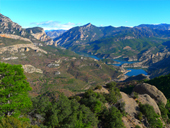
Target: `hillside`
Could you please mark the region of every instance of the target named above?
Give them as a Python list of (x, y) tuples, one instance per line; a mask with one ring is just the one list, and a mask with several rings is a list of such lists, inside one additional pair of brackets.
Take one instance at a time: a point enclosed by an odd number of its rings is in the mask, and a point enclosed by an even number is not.
[[(125, 68), (104, 64), (107, 63), (116, 63), (112, 60), (104, 59), (100, 61), (87, 57), (81, 56), (71, 51), (59, 46), (58, 47), (50, 46), (47, 42), (51, 40), (45, 33), (43, 29), (38, 27), (25, 29), (21, 30), (25, 32), (25, 36), (20, 33), (10, 33), (10, 28), (8, 27), (9, 31), (6, 31), (1, 28), (2, 32), (0, 34), (0, 59), (1, 69), (1, 74), (4, 73), (15, 75), (9, 79), (18, 89), (11, 89), (9, 93), (4, 86), (9, 84), (8, 75), (0, 78), (1, 90), (1, 102), (0, 117), (1, 115), (0, 127), (26, 127), (39, 128), (51, 127), (92, 128), (98, 128), (96, 127), (107, 128), (113, 127), (120, 128), (134, 128), (161, 127), (169, 128), (169, 113), (170, 107), (168, 89), (169, 91), (168, 83), (169, 75), (149, 80), (135, 81), (128, 80), (127, 82), (121, 82), (117, 83), (112, 81), (121, 79), (122, 73), (126, 72)], [(83, 41), (82, 45), (92, 48), (91, 54), (99, 52), (97, 55), (106, 58), (111, 58), (123, 55), (127, 56), (136, 55), (142, 61), (148, 62), (150, 58), (145, 61), (147, 56), (152, 58), (156, 65), (167, 58), (168, 63), (169, 47), (168, 41), (164, 43), (163, 42), (169, 38), (164, 39), (157, 37), (148, 38), (144, 37), (138, 38), (122, 38), (113, 43), (118, 38), (108, 37), (103, 37), (110, 34), (104, 32), (114, 29), (118, 32), (117, 28), (98, 28), (90, 24), (86, 24), (81, 32), (85, 34), (94, 34), (91, 29), (97, 33), (99, 33), (91, 37), (79, 35)], [(29, 95), (24, 95), (28, 92), (21, 92), (17, 82), (19, 81), (32, 87), (28, 87)], [(20, 78), (17, 73), (19, 71), (21, 75), (23, 70), (26, 77), (16, 80), (16, 78)], [(22, 109), (13, 105), (24, 104), (25, 103), (30, 103)], [(22, 102), (17, 100), (13, 94), (21, 95)], [(73, 45), (74, 50), (79, 48), (74, 44), (70, 44), (67, 42), (62, 46)], [(74, 39), (68, 37), (68, 41), (79, 39), (73, 32)], [(12, 71), (4, 71), (4, 66), (11, 67)], [(131, 28), (120, 27), (121, 31), (129, 30)], [(3, 16), (6, 19), (12, 24), (17, 25), (9, 19)], [(11, 104), (11, 113), (6, 106)], [(108, 48), (110, 52), (113, 52), (117, 55), (109, 55)], [(11, 66), (17, 64), (21, 64), (22, 66), (14, 66)], [(88, 52), (85, 47), (84, 52), (90, 53)], [(104, 48), (102, 42), (106, 43)], [(76, 28), (77, 33), (80, 29)], [(69, 33), (65, 32), (62, 36)], [(167, 62), (165, 66), (169, 66)], [(12, 65), (5, 64), (7, 63), (12, 64)], [(15, 69), (20, 67), (20, 69)]]
[[(139, 61), (138, 63), (130, 64), (123, 64), (122, 67), (129, 68), (127, 67), (134, 68), (149, 68), (147, 71), (151, 77), (158, 76), (162, 74), (166, 74), (170, 73), (170, 70), (164, 71), (164, 69), (168, 68), (168, 65), (164, 65), (164, 67), (158, 66), (155, 64), (165, 60), (169, 55), (169, 46), (170, 34), (169, 27), (170, 25), (166, 24), (155, 25), (145, 24), (133, 27), (114, 27), (110, 26), (106, 27), (97, 27), (89, 23), (83, 26), (73, 28), (69, 30), (62, 35), (54, 39), (54, 44), (61, 46), (76, 52), (82, 52), (97, 56), (97, 57), (102, 58), (112, 59), (119, 58), (123, 58), (127, 61)], [(159, 68), (157, 71), (157, 66)]]
[(58, 37), (54, 39), (55, 43), (56, 44), (72, 50), (78, 52), (84, 52), (97, 55), (98, 57), (103, 56), (107, 58), (109, 57), (113, 58), (112, 56), (116, 57), (121, 55), (123, 57), (127, 57), (136, 56), (136, 58), (139, 58), (140, 54), (152, 47), (156, 46), (158, 48), (152, 53), (159, 51), (161, 51), (165, 46), (162, 45), (162, 43), (167, 41), (169, 38), (170, 33), (167, 29), (163, 30), (158, 28), (158, 29), (142, 25), (133, 28), (125, 27), (120, 27), (116, 28), (111, 26), (105, 27), (97, 27), (89, 23), (89, 24), (80, 27), (76, 27), (71, 29), (59, 37)]
[[(14, 34), (3, 31), (0, 35), (0, 61), (11, 64), (22, 64), (26, 75), (29, 82), (33, 90), (30, 92), (31, 96), (36, 96), (44, 93), (51, 92), (55, 91), (57, 95), (58, 92), (64, 92), (68, 96), (69, 96), (82, 91), (91, 87), (94, 87), (99, 84), (105, 84), (105, 82), (109, 81), (117, 77), (120, 73), (117, 68), (102, 63), (90, 58), (80, 56), (68, 50), (61, 48), (56, 48), (52, 46), (48, 46), (47, 42), (52, 40), (45, 33), (43, 29), (38, 27), (22, 29), (26, 34), (25, 36), (16, 33)], [(2, 15), (0, 16), (3, 17), (2, 22), (9, 22), (18, 26), (20, 26), (14, 23), (8, 18)], [(8, 28), (10, 32), (12, 28)], [(8, 19), (4, 21), (3, 19)]]
[(53, 45), (53, 40), (48, 36), (46, 34), (43, 28), (38, 27), (35, 27), (31, 28), (27, 28), (26, 31), (28, 33), (38, 40), (39, 40), (46, 43), (48, 45)]

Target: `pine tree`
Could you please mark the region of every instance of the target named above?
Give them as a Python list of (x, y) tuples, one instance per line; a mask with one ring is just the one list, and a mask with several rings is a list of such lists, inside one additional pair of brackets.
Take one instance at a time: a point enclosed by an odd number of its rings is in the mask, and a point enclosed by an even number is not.
[(32, 90), (29, 84), (26, 80), (26, 78), (23, 72), (22, 66), (20, 65), (13, 65), (2, 63), (0, 63), (0, 115), (7, 115), (9, 116), (15, 114), (24, 108), (30, 107), (32, 105), (31, 102), (30, 98), (28, 96), (28, 91)]

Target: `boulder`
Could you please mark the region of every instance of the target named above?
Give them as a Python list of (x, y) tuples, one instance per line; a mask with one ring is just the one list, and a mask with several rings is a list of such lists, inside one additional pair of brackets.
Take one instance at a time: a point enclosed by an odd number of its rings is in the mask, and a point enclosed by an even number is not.
[(145, 125), (140, 123), (140, 121), (135, 118), (132, 117), (128, 115), (127, 116), (123, 116), (122, 119), (123, 122), (125, 127), (128, 128), (135, 128), (136, 126), (137, 125), (141, 127), (142, 128), (146, 128), (146, 126)]
[(62, 72), (59, 71), (55, 72), (55, 75), (60, 75), (61, 73)]
[(22, 65), (22, 67), (24, 70), (24, 72), (28, 73), (32, 73), (36, 72), (42, 74), (44, 72), (42, 70), (34, 67), (35, 66), (29, 65)]
[(101, 93), (109, 94), (109, 92), (106, 88), (102, 87), (103, 88), (94, 90), (94, 92)]
[(134, 91), (140, 94), (147, 94), (152, 98), (158, 103), (161, 102), (165, 104), (166, 106), (167, 100), (163, 93), (154, 86), (146, 83), (141, 83), (137, 85), (136, 85), (133, 91)]
[(143, 95), (138, 95), (138, 101), (142, 103), (143, 104), (148, 104), (152, 106), (153, 106), (154, 109), (157, 114), (161, 115), (161, 113), (159, 108), (157, 104), (154, 99), (153, 99), (147, 94), (141, 94)]
[(119, 100), (119, 104), (120, 103), (124, 102), (125, 103), (125, 107), (124, 108), (125, 112), (129, 114), (129, 115), (134, 117), (138, 114), (139, 110), (139, 107), (135, 100), (123, 92), (120, 92), (122, 96), (123, 97)]

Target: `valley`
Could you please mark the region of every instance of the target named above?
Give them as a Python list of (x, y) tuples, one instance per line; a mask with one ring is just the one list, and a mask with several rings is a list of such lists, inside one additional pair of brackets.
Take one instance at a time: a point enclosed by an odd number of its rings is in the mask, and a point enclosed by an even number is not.
[(4, 15), (0, 14), (0, 97), (0, 118), (0, 127), (11, 127), (15, 126), (23, 128), (102, 128), (166, 128), (170, 128), (170, 97), (169, 92), (170, 74), (170, 25), (166, 24), (154, 25), (149, 25), (145, 24), (133, 27), (114, 27), (110, 26), (104, 27), (98, 27), (89, 23), (85, 25), (74, 27), (66, 31), (62, 30), (56, 31), (45, 31), (42, 27), (23, 28)]
[[(123, 58), (123, 61), (128, 61), (120, 66), (123, 68), (145, 68), (146, 72), (143, 71), (144, 75), (147, 71), (151, 78), (153, 78), (162, 74), (166, 74), (170, 73), (169, 71), (164, 72), (164, 69), (169, 66), (163, 67), (158, 71), (153, 71), (158, 69), (156, 65), (162, 61), (166, 60), (169, 56), (169, 42), (170, 38), (169, 37), (170, 33), (168, 24), (152, 25), (141, 25), (130, 28), (131, 27), (114, 27), (110, 26), (106, 27), (96, 27), (90, 23), (83, 26), (76, 27), (69, 30), (64, 33), (60, 36), (54, 39), (54, 44), (76, 52), (81, 52), (89, 54), (89, 55), (104, 59), (112, 59)], [(132, 61), (136, 63), (128, 63)]]

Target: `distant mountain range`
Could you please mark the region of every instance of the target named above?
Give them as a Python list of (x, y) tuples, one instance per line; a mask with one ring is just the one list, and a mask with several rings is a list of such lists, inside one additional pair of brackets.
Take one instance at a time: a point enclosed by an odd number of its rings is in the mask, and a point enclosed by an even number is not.
[(63, 33), (67, 31), (68, 30), (45, 30), (46, 34), (53, 39), (58, 37), (63, 34)]
[(158, 52), (164, 46), (160, 45), (165, 41), (169, 39), (170, 35), (170, 30), (169, 32), (170, 25), (166, 24), (156, 25), (140, 25), (132, 28), (128, 27), (114, 27), (110, 26), (106, 27), (97, 27), (89, 23), (83, 26), (79, 27), (75, 27), (69, 30), (60, 36), (54, 39), (54, 44), (59, 45), (64, 47), (75, 51), (84, 52), (97, 55), (99, 56), (110, 57), (111, 54), (116, 57), (121, 55), (125, 57), (127, 56), (129, 57), (133, 55), (137, 56), (142, 52), (154, 46), (158, 47), (162, 47), (160, 48), (156, 48)]
[[(101, 58), (108, 58), (112, 59), (116, 58), (121, 57), (129, 61), (138, 61), (142, 62), (135, 65), (127, 65), (125, 66), (136, 67), (149, 67), (153, 64), (157, 63), (159, 61), (163, 61), (168, 55), (169, 57), (169, 47), (168, 47), (170, 44), (168, 43), (170, 39), (170, 25), (168, 24), (161, 24), (157, 25), (149, 24), (143, 24), (138, 26), (132, 27), (114, 27), (110, 26), (104, 27), (97, 27), (93, 25), (90, 23), (87, 24), (79, 27), (75, 27), (67, 31), (58, 37), (53, 39), (56, 46), (61, 46), (74, 51), (79, 52), (84, 52), (90, 54), (95, 55)], [(158, 75), (158, 73), (153, 73), (149, 72), (154, 76)], [(166, 74), (170, 72), (170, 71), (167, 71)]]

